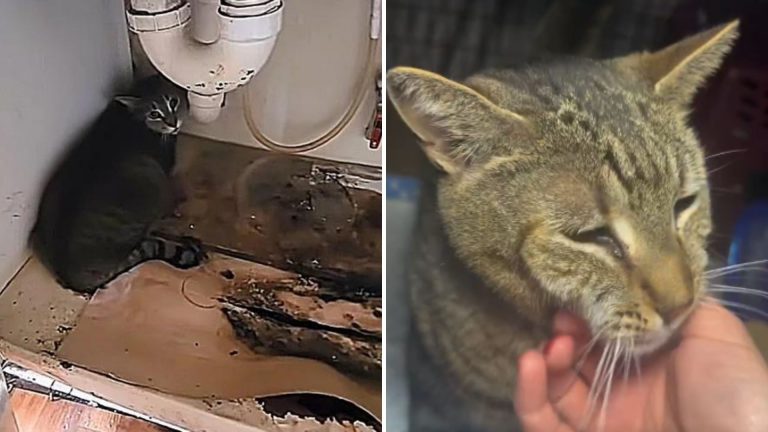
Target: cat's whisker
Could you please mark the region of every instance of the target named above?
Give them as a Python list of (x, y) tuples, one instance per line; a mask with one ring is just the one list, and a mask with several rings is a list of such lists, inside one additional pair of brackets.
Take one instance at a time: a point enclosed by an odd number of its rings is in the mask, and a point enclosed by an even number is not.
[[(592, 349), (596, 346), (599, 341), (600, 336), (611, 326), (605, 325), (597, 331), (590, 341), (585, 346), (581, 351), (573, 368), (574, 375), (572, 381), (568, 384), (567, 388), (570, 388), (576, 381), (580, 379), (581, 375), (581, 371), (587, 360)], [(605, 352), (603, 350), (603, 355)]]
[[(732, 189), (727, 188), (723, 188), (711, 186), (710, 189), (711, 193), (728, 194), (736, 195), (740, 194), (740, 192)], [(709, 252), (722, 258), (726, 257), (724, 255), (711, 250)]]
[(752, 266), (757, 266), (758, 269), (761, 269), (760, 265), (768, 263), (768, 258), (763, 260), (759, 260), (748, 262), (730, 265), (715, 269), (712, 269), (704, 271), (704, 275), (710, 276), (713, 275), (719, 275), (724, 274), (724, 272), (735, 270), (737, 269), (748, 268)]
[(749, 289), (749, 288), (732, 285), (725, 284), (719, 283), (714, 283), (710, 285), (713, 287), (714, 287), (739, 289)]
[(626, 350), (625, 349), (625, 354), (623, 360), (623, 377), (624, 385), (626, 386), (629, 380), (631, 359), (633, 355), (634, 349), (634, 338), (630, 337), (628, 339), (628, 346)]
[(610, 327), (606, 325), (600, 329), (592, 338), (582, 350), (574, 367), (574, 371), (577, 377), (585, 363), (588, 358), (590, 351), (596, 346), (599, 341), (600, 336)]
[(717, 172), (730, 166), (734, 163), (734, 161), (730, 161), (714, 169), (707, 172), (707, 176), (710, 176), (716, 172)]
[(622, 340), (620, 338), (616, 340), (614, 353), (609, 367), (607, 371), (606, 378), (605, 390), (603, 394), (603, 398), (598, 423), (598, 430), (599, 432), (604, 430), (609, 400), (612, 386), (615, 375), (616, 366), (622, 350)]
[(724, 306), (739, 309), (756, 314), (768, 320), (768, 312), (759, 309), (751, 306), (736, 302), (732, 301), (728, 301), (721, 299), (714, 299), (712, 300), (706, 300), (702, 302), (702, 306), (714, 306), (716, 302)]
[(596, 384), (596, 395), (595, 400), (599, 402), (602, 392), (603, 394), (603, 389), (608, 378), (608, 371), (613, 359), (614, 353), (614, 348), (616, 344), (616, 341), (612, 341), (608, 348), (608, 352), (606, 358), (606, 360), (600, 375), (599, 380)]
[(596, 408), (600, 385), (607, 360), (610, 355), (613, 341), (609, 341), (604, 347), (589, 391), (588, 398), (587, 412), (581, 423), (582, 423), (578, 430), (584, 430), (591, 420), (595, 409)]
[(602, 431), (603, 427), (599, 423), (602, 421), (606, 407), (606, 402), (615, 373), (615, 368), (621, 349), (621, 343), (620, 339), (613, 339), (606, 349), (607, 353), (604, 364), (598, 379), (593, 384), (595, 388), (595, 394), (592, 400), (592, 407), (589, 418), (589, 422), (593, 418), (595, 409), (600, 405), (600, 411), (598, 412), (598, 429)]
[(718, 284), (712, 284), (713, 288), (709, 288), (707, 291), (711, 293), (735, 293), (748, 295), (752, 295), (768, 299), (768, 292), (763, 291), (749, 288)]
[(748, 277), (755, 280), (760, 281), (764, 281), (768, 280), (768, 270), (752, 268), (746, 269), (739, 269), (731, 271), (726, 272), (721, 274), (711, 275), (705, 275), (705, 280), (711, 283), (716, 283), (725, 282), (721, 279), (727, 276), (738, 275), (739, 278)]
[(591, 404), (594, 399), (596, 398), (596, 394), (598, 390), (600, 380), (602, 379), (602, 375), (605, 364), (611, 352), (610, 347), (612, 346), (612, 342), (608, 342), (603, 348), (590, 388), (589, 399)]
[(765, 269), (754, 267), (747, 268), (742, 268), (738, 269), (728, 270), (721, 272), (708, 274), (704, 274), (706, 280), (711, 281), (717, 282), (716, 278), (717, 279), (721, 277), (726, 276), (737, 274), (745, 274), (754, 277), (756, 273), (766, 273)]
[(768, 259), (760, 259), (762, 260), (757, 260), (741, 263), (734, 264), (726, 266), (721, 267), (713, 270), (724, 270), (746, 266), (756, 264), (762, 264), (768, 262)]
[(703, 159), (707, 160), (712, 159), (730, 154), (741, 153), (745, 152), (748, 150), (746, 149), (734, 149), (730, 150), (724, 151), (707, 156)]
[[(719, 278), (725, 276), (737, 274), (748, 274), (752, 277), (756, 277), (755, 273), (762, 274), (768, 274), (768, 269), (761, 267), (746, 267), (743, 268), (728, 270), (719, 273), (705, 274), (705, 278), (708, 280)], [(764, 278), (766, 276), (760, 275)]]

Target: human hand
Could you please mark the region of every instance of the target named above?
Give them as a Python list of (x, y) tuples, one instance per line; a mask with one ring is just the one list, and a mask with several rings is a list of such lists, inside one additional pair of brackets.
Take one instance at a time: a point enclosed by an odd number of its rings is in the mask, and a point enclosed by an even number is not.
[(515, 397), (515, 409), (526, 432), (569, 432), (582, 430), (612, 432), (732, 432), (768, 431), (768, 367), (740, 320), (721, 306), (709, 303), (701, 304), (680, 330), (680, 342), (675, 347), (643, 360), (641, 374), (634, 373), (625, 381), (622, 367), (613, 375), (613, 385), (603, 408), (600, 401), (595, 401), (597, 411), (605, 410), (603, 424), (600, 412), (588, 417), (590, 405), (589, 390), (595, 383), (600, 355), (596, 352), (589, 354), (579, 374), (574, 371), (577, 353), (591, 339), (586, 324), (572, 315), (559, 312), (554, 321), (554, 337), (542, 351), (528, 351), (518, 361), (518, 382)]

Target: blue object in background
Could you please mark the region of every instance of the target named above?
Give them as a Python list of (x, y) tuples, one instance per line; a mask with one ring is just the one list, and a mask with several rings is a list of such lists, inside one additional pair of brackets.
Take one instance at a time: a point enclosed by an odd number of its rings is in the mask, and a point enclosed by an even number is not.
[(386, 228), (386, 272), (387, 276), (386, 297), (386, 360), (387, 367), (386, 382), (387, 388), (386, 409), (387, 413), (386, 430), (393, 432), (408, 432), (409, 406), (408, 373), (406, 349), (410, 316), (408, 305), (407, 274), (408, 261), (411, 255), (410, 250), (416, 224), (421, 183), (417, 178), (396, 176), (388, 174), (386, 178), (386, 197), (387, 201), (386, 212), (387, 223)]
[(413, 202), (417, 202), (419, 197), (420, 187), (420, 182), (417, 178), (395, 175), (386, 175), (386, 200), (397, 200)]
[[(762, 260), (768, 260), (768, 200), (762, 199), (753, 202), (748, 206), (736, 224), (730, 248), (728, 259), (728, 266)], [(725, 285), (748, 288), (761, 291), (768, 297), (768, 262), (752, 266), (748, 270), (735, 272), (727, 275), (720, 279)], [(753, 294), (732, 293), (728, 292), (720, 297), (727, 302), (735, 302), (762, 311), (763, 314), (730, 305), (725, 304), (732, 311), (747, 320), (760, 320), (768, 322), (768, 298)]]

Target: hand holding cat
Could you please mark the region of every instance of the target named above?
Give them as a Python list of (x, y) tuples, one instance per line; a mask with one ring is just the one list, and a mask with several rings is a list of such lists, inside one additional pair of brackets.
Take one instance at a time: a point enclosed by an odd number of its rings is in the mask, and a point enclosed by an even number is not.
[(526, 432), (567, 432), (581, 430), (595, 431), (646, 432), (768, 431), (768, 367), (739, 319), (720, 306), (706, 305), (698, 307), (681, 330), (681, 341), (675, 348), (643, 361), (640, 375), (633, 373), (625, 382), (622, 369), (616, 373), (601, 425), (601, 400), (597, 401), (589, 422), (585, 422), (590, 408), (589, 393), (598, 365), (600, 354), (597, 348), (588, 356), (578, 374), (574, 370), (580, 351), (590, 339), (589, 330), (581, 320), (569, 314), (559, 312), (554, 321), (554, 337), (542, 351), (527, 351), (519, 360), (518, 383), (515, 398), (516, 411)]

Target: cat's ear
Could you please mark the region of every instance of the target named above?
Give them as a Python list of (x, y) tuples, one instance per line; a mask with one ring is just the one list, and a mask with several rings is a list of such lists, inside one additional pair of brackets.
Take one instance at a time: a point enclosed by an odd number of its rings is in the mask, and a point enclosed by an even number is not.
[(423, 142), (424, 151), (430, 160), (441, 169), (450, 174), (459, 172), (474, 160), (492, 149), (495, 143), (515, 135), (514, 131), (525, 127), (527, 123), (525, 118), (515, 113), (501, 108), (473, 89), (433, 73), (413, 68), (399, 67), (391, 70), (387, 73), (387, 85), (388, 95), (400, 115), (408, 126)]
[(691, 103), (696, 92), (704, 83), (720, 66), (725, 56), (729, 52), (738, 34), (739, 21), (736, 20), (689, 37), (653, 53), (637, 53), (613, 60), (619, 68), (639, 76), (652, 84), (655, 92), (675, 103), (686, 106)]
[(128, 110), (133, 112), (140, 106), (141, 102), (141, 98), (133, 96), (115, 96), (115, 100), (123, 105), (128, 108)]

